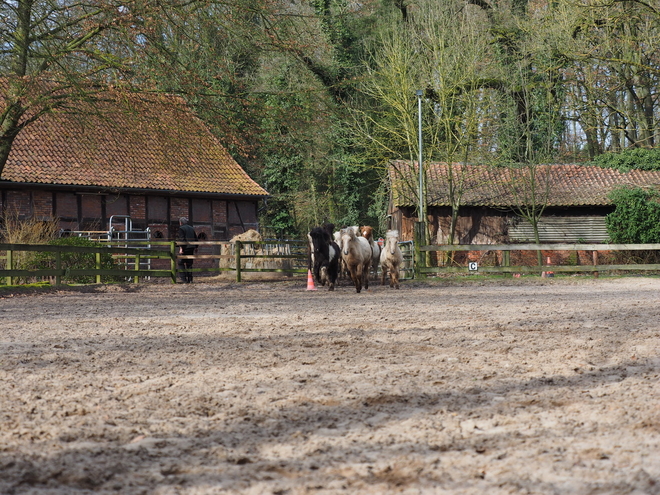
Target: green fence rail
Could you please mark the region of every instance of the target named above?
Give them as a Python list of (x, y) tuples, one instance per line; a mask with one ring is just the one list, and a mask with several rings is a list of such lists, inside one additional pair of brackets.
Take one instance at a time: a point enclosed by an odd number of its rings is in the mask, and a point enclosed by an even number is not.
[[(175, 283), (177, 278), (177, 261), (181, 259), (191, 259), (199, 262), (192, 271), (197, 274), (213, 274), (223, 272), (234, 272), (236, 281), (242, 281), (242, 274), (249, 272), (264, 272), (279, 273), (291, 275), (307, 273), (307, 244), (302, 241), (238, 241), (233, 243), (213, 241), (202, 241), (186, 243), (167, 241), (133, 241), (129, 243), (125, 241), (99, 241), (99, 246), (90, 247), (55, 245), (14, 244), (0, 243), (0, 280), (5, 278), (7, 285), (13, 285), (17, 278), (27, 279), (46, 278), (53, 280), (56, 285), (61, 284), (63, 279), (82, 276), (93, 277), (96, 283), (101, 283), (104, 276), (122, 277), (137, 283), (140, 277), (168, 277)], [(30, 269), (18, 268), (16, 263), (19, 252), (53, 253), (55, 268)], [(62, 266), (62, 253), (87, 253), (95, 255), (95, 267), (83, 269)], [(212, 251), (211, 254), (178, 255), (178, 247), (185, 244), (197, 246), (198, 251)], [(101, 268), (101, 256), (109, 254), (118, 266), (112, 269)], [(159, 260), (167, 260), (168, 268), (152, 269), (150, 261)], [(209, 266), (198, 267), (205, 260)]]
[[(277, 273), (289, 276), (306, 275), (308, 267), (307, 243), (300, 241), (277, 241), (239, 241), (235, 242), (201, 241), (187, 244), (198, 246), (198, 254), (188, 256), (178, 255), (178, 247), (184, 244), (168, 241), (155, 241), (100, 243), (98, 247), (51, 245), (13, 244), (0, 243), (0, 280), (5, 280), (7, 285), (13, 285), (18, 280), (49, 279), (57, 285), (64, 279), (76, 277), (92, 277), (95, 283), (102, 283), (103, 277), (118, 277), (138, 284), (140, 278), (163, 277), (168, 278), (175, 283), (177, 279), (177, 261), (181, 259), (194, 259), (193, 273), (211, 275), (230, 271), (237, 282), (242, 281), (245, 273)], [(607, 251), (616, 253), (641, 251), (654, 252), (660, 251), (660, 244), (510, 244), (421, 246), (418, 251), (419, 257), (415, 261), (413, 245), (409, 242), (402, 244), (406, 262), (401, 272), (401, 278), (423, 277), (435, 274), (464, 273), (506, 273), (530, 274), (547, 272), (562, 273), (591, 273), (598, 277), (598, 272), (617, 271), (660, 271), (660, 263), (619, 263), (605, 264), (599, 263), (599, 253)], [(592, 264), (549, 264), (522, 266), (511, 266), (510, 259), (513, 251), (560, 251), (591, 252)], [(467, 252), (483, 251), (500, 252), (499, 264), (466, 263), (465, 265), (425, 266), (426, 252)], [(50, 253), (54, 258), (54, 268), (28, 269), (16, 267), (19, 252), (31, 252)], [(63, 253), (89, 253), (94, 255), (95, 267), (83, 269), (64, 265), (62, 259)], [(101, 258), (103, 254), (111, 256), (117, 266), (110, 269), (101, 267)], [(162, 260), (159, 268), (151, 268), (153, 260)]]

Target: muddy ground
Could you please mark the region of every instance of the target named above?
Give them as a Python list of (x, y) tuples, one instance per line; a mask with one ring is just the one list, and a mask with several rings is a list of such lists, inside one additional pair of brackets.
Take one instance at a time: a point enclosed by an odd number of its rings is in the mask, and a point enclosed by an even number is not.
[(660, 494), (660, 278), (527, 278), (479, 282), (404, 283), (399, 291), (377, 286), (359, 295), (345, 285), (332, 292), (306, 290), (306, 281), (230, 283), (201, 281), (191, 285), (148, 284), (25, 292), (0, 291), (0, 494), (333, 494), (338, 493), (521, 494)]

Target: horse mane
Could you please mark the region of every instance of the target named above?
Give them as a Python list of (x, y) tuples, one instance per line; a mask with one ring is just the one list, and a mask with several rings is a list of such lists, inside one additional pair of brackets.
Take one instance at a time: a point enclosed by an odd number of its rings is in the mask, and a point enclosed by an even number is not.
[(332, 243), (332, 238), (329, 232), (325, 228), (321, 227), (315, 227), (310, 231), (309, 236), (311, 237), (314, 244), (314, 247), (317, 251), (322, 245)]
[(398, 230), (391, 230), (386, 233), (386, 237), (389, 238), (394, 237), (398, 237), (399, 235), (399, 234)]

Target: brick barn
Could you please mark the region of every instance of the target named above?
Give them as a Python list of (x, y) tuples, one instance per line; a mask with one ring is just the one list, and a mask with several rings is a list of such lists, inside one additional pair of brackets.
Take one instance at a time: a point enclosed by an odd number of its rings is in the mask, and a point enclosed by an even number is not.
[[(451, 220), (451, 205), (449, 191), (449, 176), (453, 178), (453, 187), (462, 191), (455, 240), (456, 244), (491, 244), (528, 242), (534, 239), (531, 224), (516, 212), (516, 207), (530, 202), (534, 198), (546, 205), (539, 226), (540, 242), (598, 243), (607, 242), (606, 215), (615, 209), (608, 196), (611, 191), (620, 186), (659, 187), (660, 183), (660, 172), (636, 170), (624, 173), (595, 166), (571, 164), (538, 166), (538, 179), (534, 196), (523, 185), (513, 186), (521, 183), (521, 179), (507, 169), (473, 165), (453, 164), (451, 175), (447, 163), (426, 163), (427, 217), (433, 244), (446, 244)], [(390, 193), (389, 211), (390, 227), (400, 231), (402, 240), (412, 240), (417, 216), (418, 164), (405, 161), (393, 161), (389, 169)]]
[(249, 229), (258, 230), (258, 205), (269, 194), (252, 179), (231, 156), (199, 118), (178, 97), (116, 92), (108, 92), (92, 102), (81, 102), (45, 115), (25, 128), (17, 137), (0, 179), (0, 212), (45, 220), (57, 218), (62, 229), (74, 231), (108, 231), (110, 218), (129, 216), (134, 230), (150, 229), (152, 238), (174, 239), (178, 228), (178, 218), (187, 216), (203, 240), (226, 240)]

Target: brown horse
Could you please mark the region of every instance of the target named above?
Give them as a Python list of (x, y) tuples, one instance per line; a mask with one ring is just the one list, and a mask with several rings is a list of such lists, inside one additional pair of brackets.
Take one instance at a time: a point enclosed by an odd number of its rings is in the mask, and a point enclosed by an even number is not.
[(362, 236), (368, 240), (372, 250), (372, 257), (371, 268), (373, 271), (375, 277), (377, 277), (377, 273), (380, 260), (380, 247), (374, 239), (373, 232), (374, 229), (370, 226), (363, 226), (359, 228), (362, 233)]

